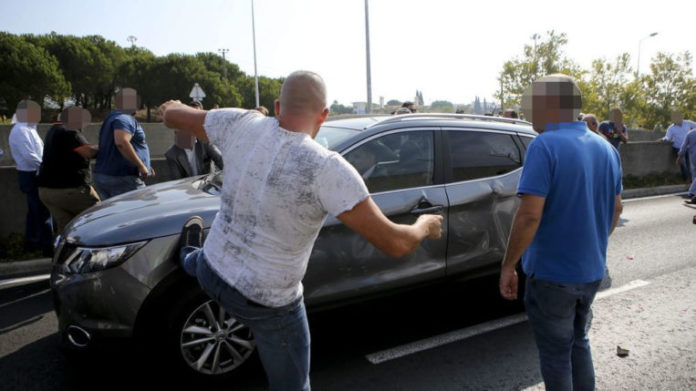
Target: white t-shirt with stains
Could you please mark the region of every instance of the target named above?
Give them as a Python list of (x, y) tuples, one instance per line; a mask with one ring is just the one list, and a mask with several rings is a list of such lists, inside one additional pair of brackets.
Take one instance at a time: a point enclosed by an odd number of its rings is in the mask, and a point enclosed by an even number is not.
[(280, 127), (278, 121), (253, 110), (223, 109), (210, 111), (206, 116), (204, 127), (210, 141), (220, 148), (225, 166), (220, 208), (204, 245), (204, 252), (212, 269), (224, 280), (249, 299), (267, 306), (276, 307), (287, 305), (301, 296), (303, 292), (302, 282), (314, 242), (328, 214), (337, 215), (352, 208), (368, 196), (368, 191), (360, 175), (342, 156), (323, 147), (306, 134), (288, 131)]

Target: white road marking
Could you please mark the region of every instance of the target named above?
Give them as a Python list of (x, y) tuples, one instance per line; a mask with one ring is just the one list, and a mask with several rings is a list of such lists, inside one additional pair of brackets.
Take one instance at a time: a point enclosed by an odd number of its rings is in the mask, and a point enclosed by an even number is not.
[[(380, 364), (395, 359), (470, 338), (527, 321), (527, 315), (523, 313), (494, 320), (473, 326), (431, 337), (412, 342), (392, 348), (365, 355), (366, 359), (373, 364)], [(596, 301), (613, 295), (648, 285), (651, 283), (643, 280), (634, 280), (623, 286), (599, 292), (596, 296)]]
[(604, 291), (598, 292), (596, 296), (596, 300), (602, 299), (612, 295), (625, 292), (634, 289), (645, 286), (650, 284), (650, 282), (642, 280), (634, 280), (620, 287), (609, 289)]
[(3, 280), (0, 280), (0, 289), (4, 289), (16, 286), (27, 284), (34, 282), (42, 281), (50, 279), (50, 274), (44, 274), (42, 275), (33, 276), (29, 277), (19, 278)]
[[(649, 200), (654, 199), (665, 198), (684, 195), (688, 193), (685, 191), (679, 191), (679, 192), (667, 194), (651, 196), (642, 197), (626, 199), (622, 199), (622, 203), (628, 203), (632, 202)], [(688, 199), (683, 199), (686, 200)]]

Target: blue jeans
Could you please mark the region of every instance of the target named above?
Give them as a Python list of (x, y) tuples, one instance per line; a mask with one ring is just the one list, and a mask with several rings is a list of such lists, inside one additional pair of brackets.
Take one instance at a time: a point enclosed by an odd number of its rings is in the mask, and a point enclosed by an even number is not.
[(137, 176), (115, 176), (98, 173), (93, 173), (93, 178), (96, 189), (102, 201), (112, 197), (134, 190), (146, 187), (145, 183)]
[(690, 161), (690, 165), (692, 177), (692, 183), (689, 189), (688, 193), (692, 195), (692, 196), (696, 196), (696, 161)]
[(534, 334), (539, 353), (540, 367), (547, 391), (568, 390), (580, 391), (595, 390), (595, 377), (588, 334), (592, 318), (591, 305), (602, 280), (584, 284), (568, 284), (536, 279), (530, 275), (526, 281), (525, 303), (530, 325)]
[(187, 273), (197, 278), (201, 287), (206, 294), (222, 306), (225, 310), (250, 328), (254, 336), (261, 360), (269, 381), (269, 390), (274, 391), (310, 391), (309, 377), (310, 359), (310, 336), (306, 313), (302, 297), (285, 306), (271, 308), (251, 301), (219, 277), (209, 266), (202, 249), (191, 247), (184, 247), (181, 251), (182, 266)]
[[(26, 195), (27, 203), (27, 213), (25, 221), (25, 236), (26, 244), (37, 249), (47, 252), (52, 249), (53, 241), (52, 223), (50, 213), (46, 206), (40, 201), (38, 190), (38, 179), (35, 171), (28, 172), (24, 171), (17, 171), (20, 191)], [(27, 248), (29, 251), (33, 248)]]

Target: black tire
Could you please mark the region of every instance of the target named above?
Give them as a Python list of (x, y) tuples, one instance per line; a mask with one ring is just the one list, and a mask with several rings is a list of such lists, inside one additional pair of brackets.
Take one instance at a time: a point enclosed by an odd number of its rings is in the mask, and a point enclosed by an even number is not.
[(205, 382), (227, 381), (238, 374), (251, 362), (258, 361), (253, 336), (249, 328), (237, 321), (201, 291), (197, 290), (185, 295), (172, 304), (166, 327), (165, 344), (164, 349), (186, 378)]

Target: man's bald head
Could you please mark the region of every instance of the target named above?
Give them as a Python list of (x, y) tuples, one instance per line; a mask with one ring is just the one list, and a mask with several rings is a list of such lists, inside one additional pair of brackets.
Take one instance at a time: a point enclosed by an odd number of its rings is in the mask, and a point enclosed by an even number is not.
[(283, 83), (280, 94), (280, 106), (281, 114), (299, 115), (314, 114), (321, 113), (327, 107), (326, 94), (326, 87), (324, 81), (318, 74), (308, 71), (296, 71), (289, 75)]

